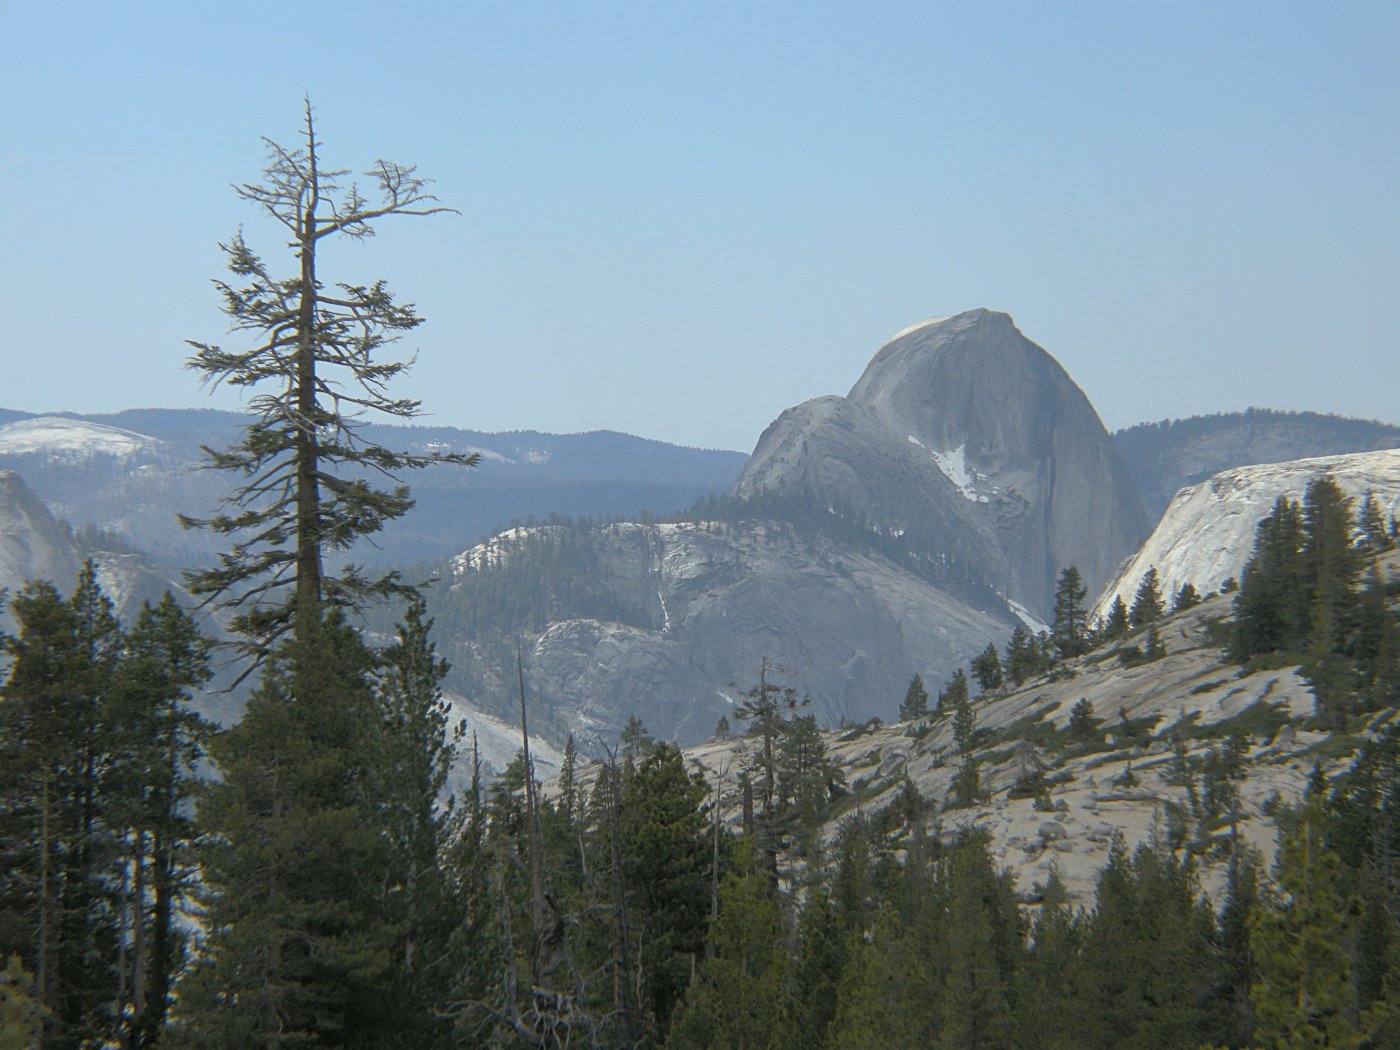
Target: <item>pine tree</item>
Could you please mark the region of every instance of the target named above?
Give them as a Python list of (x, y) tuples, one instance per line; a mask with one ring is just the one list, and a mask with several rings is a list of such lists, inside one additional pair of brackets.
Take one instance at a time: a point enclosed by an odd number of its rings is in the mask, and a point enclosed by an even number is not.
[(449, 728), (449, 708), (440, 688), (449, 666), (437, 657), (422, 598), (410, 600), (394, 643), (378, 654), (374, 692), (378, 717), (366, 753), (364, 797), (374, 811), (384, 868), (377, 901), (372, 903), (375, 920), (389, 923), (390, 951), (382, 1012), (391, 1017), (398, 1037), (425, 1049), (447, 1037), (442, 1015), (450, 975), (445, 968), (456, 914), (449, 897), (448, 878), (440, 861), (447, 847), (447, 815), (442, 798), (457, 751), (456, 738)]
[(1057, 659), (1067, 659), (1081, 655), (1088, 650), (1088, 634), (1087, 615), (1083, 604), (1087, 593), (1077, 567), (1069, 566), (1062, 571), (1058, 582), (1054, 600), (1054, 617), (1050, 634)]
[(734, 871), (726, 877), (721, 894), (719, 918), (712, 935), (713, 956), (706, 961), (691, 981), (666, 1043), (670, 1050), (779, 1050), (786, 1045), (790, 1010), (785, 990), (788, 984), (787, 963), (780, 908), (752, 843), (742, 839), (735, 851)]
[(1348, 1015), (1354, 1002), (1346, 944), (1351, 923), (1348, 904), (1340, 891), (1341, 873), (1338, 859), (1322, 842), (1323, 815), (1319, 799), (1313, 799), (1305, 808), (1279, 850), (1275, 868), (1279, 892), (1265, 897), (1256, 915), (1251, 944), (1259, 975), (1250, 995), (1257, 1015), (1256, 1038), (1263, 1046), (1349, 1048), (1362, 1046), (1362, 1035)]
[(647, 756), (623, 785), (621, 839), (623, 877), (630, 897), (629, 912), (639, 947), (638, 965), (647, 1004), (654, 1017), (659, 1037), (664, 1039), (674, 1011), (703, 952), (709, 907), (712, 845), (703, 806), (709, 790), (700, 774), (687, 774), (683, 756), (675, 746), (663, 743)]
[(736, 716), (754, 724), (759, 731), (761, 746), (757, 760), (760, 777), (759, 788), (765, 817), (771, 814), (776, 794), (776, 771), (775, 750), (789, 716), (807, 701), (799, 701), (795, 688), (778, 684), (770, 680), (770, 676), (776, 670), (764, 656), (760, 662), (759, 682), (743, 694), (744, 699), (736, 709)]
[(1120, 595), (1116, 595), (1102, 629), (1103, 637), (1108, 640), (1120, 640), (1127, 636), (1130, 627), (1128, 611)]
[(1082, 698), (1072, 707), (1071, 716), (1067, 727), (1070, 735), (1076, 741), (1086, 741), (1094, 737), (1097, 731), (1098, 721), (1094, 716), (1094, 710), (1092, 705), (1086, 698)]
[(1014, 1006), (1013, 993), (1021, 946), (1016, 905), (1008, 879), (998, 879), (993, 871), (984, 835), (974, 834), (963, 838), (954, 852), (949, 873), (950, 895), (945, 949), (948, 959), (942, 1002), (940, 1046), (955, 1050), (994, 1050), (1010, 1045)]
[(1151, 566), (1143, 576), (1137, 589), (1129, 614), (1130, 625), (1135, 629), (1155, 622), (1163, 616), (1164, 612), (1159, 577), (1155, 566)]
[(899, 721), (904, 722), (913, 721), (927, 717), (929, 713), (928, 694), (920, 675), (915, 674), (910, 683), (905, 696), (899, 707)]
[(340, 284), (328, 291), (318, 270), (323, 243), (336, 238), (365, 239), (383, 218), (444, 213), (415, 169), (380, 160), (366, 175), (377, 186), (378, 200), (365, 198), (347, 171), (324, 168), (309, 100), (300, 147), (288, 148), (265, 139), (270, 155), (261, 181), (237, 186), (237, 195), (286, 228), (295, 257), (295, 274), (282, 278), (246, 244), (241, 230), (223, 247), (233, 282), (215, 281), (234, 332), (250, 337), (252, 348), (232, 350), (194, 340), (188, 365), (212, 387), (225, 384), (249, 390), (254, 417), (237, 444), (223, 450), (205, 449), (210, 465), (241, 478), (227, 510), (205, 519), (181, 518), (188, 527), (206, 528), (231, 540), (217, 567), (188, 574), (191, 589), (228, 609), (248, 651), (261, 656), (296, 623), (295, 606), (359, 606), (371, 597), (411, 593), (395, 572), (370, 579), (351, 563), (329, 573), (324, 562), (406, 512), (413, 504), (406, 487), (375, 488), (366, 478), (377, 472), (389, 476), (436, 462), (474, 463), (477, 458), (454, 453), (424, 457), (391, 451), (362, 438), (360, 416), (370, 411), (407, 419), (419, 414), (419, 402), (391, 396), (386, 388), (409, 364), (380, 358), (385, 347), (422, 322), (411, 306), (397, 303), (384, 282)]
[(116, 1022), (111, 1006), (118, 993), (112, 980), (120, 937), (106, 871), (118, 852), (118, 840), (107, 817), (105, 792), (110, 756), (110, 695), (121, 638), (109, 603), (99, 589), (91, 562), (82, 570), (72, 599), (66, 602), (49, 582), (29, 583), (10, 604), (20, 629), (18, 636), (0, 639), (10, 666), (0, 705), (0, 856), (7, 876), (0, 883), (0, 935), (6, 948), (18, 948), (34, 977), (33, 997), (46, 1012), (45, 1046), (65, 1048), (112, 1036)]
[(1006, 677), (1013, 686), (1019, 686), (1040, 671), (1040, 663), (1034, 639), (1024, 626), (1019, 623), (1014, 627), (1006, 648), (1004, 665)]
[(1004, 675), (1000, 659), (995, 646), (989, 643), (986, 649), (973, 660), (971, 670), (983, 694), (989, 693), (1001, 687)]
[(1179, 612), (1187, 610), (1200, 604), (1202, 600), (1193, 585), (1189, 581), (1182, 584), (1173, 599), (1172, 612)]
[(119, 1012), (123, 1023), (122, 1043), (130, 1049), (157, 1045), (171, 1003), (174, 980), (185, 956), (185, 933), (177, 916), (189, 908), (196, 871), (191, 849), (196, 833), (189, 809), (198, 789), (196, 771), (213, 728), (189, 706), (194, 694), (209, 680), (208, 642), (167, 591), (158, 605), (145, 604), (126, 639), (125, 650), (115, 678), (111, 708), (113, 756), (111, 761), (109, 819), (119, 831), (120, 907), (122, 942), (119, 963)]
[(1253, 553), (1242, 574), (1233, 607), (1235, 620), (1230, 647), (1232, 657), (1242, 662), (1261, 654), (1277, 651), (1292, 651), (1300, 645), (1306, 629), (1310, 594), (1302, 563), (1302, 550), (1304, 539), (1302, 515), (1297, 505), (1285, 497), (1278, 497), (1272, 512), (1258, 524)]
[(1385, 519), (1374, 493), (1368, 491), (1357, 516), (1358, 526), (1362, 535), (1362, 540), (1368, 553), (1381, 553), (1392, 549), (1395, 544), (1395, 538), (1386, 526)]
[(323, 617), (303, 612), (294, 632), (273, 655), (241, 721), (215, 739), (210, 750), (224, 777), (210, 786), (199, 810), (205, 935), (179, 993), (176, 1020), (184, 1038), (200, 1048), (318, 1045), (368, 1046), (391, 1036), (402, 1020), (385, 1008), (383, 989), (392, 979), (397, 924), (384, 908), (383, 889), (394, 872), (383, 816), (373, 796), (363, 753), (380, 745), (380, 711), (372, 686), (374, 659), (337, 611)]

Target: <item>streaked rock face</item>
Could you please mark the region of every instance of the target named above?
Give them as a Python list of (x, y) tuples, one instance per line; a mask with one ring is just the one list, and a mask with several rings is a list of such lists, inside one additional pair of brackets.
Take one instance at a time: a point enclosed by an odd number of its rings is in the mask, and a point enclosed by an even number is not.
[(1095, 605), (1093, 616), (1105, 616), (1117, 595), (1130, 607), (1143, 576), (1153, 565), (1157, 568), (1163, 597), (1168, 603), (1183, 584), (1190, 582), (1202, 595), (1217, 590), (1226, 579), (1238, 578), (1252, 554), (1257, 524), (1270, 513), (1277, 498), (1283, 495), (1300, 502), (1313, 479), (1328, 476), (1359, 504), (1369, 491), (1374, 494), (1386, 519), (1400, 513), (1400, 449), (1396, 449), (1241, 467), (1216, 474), (1212, 479), (1179, 491), (1149, 539), (1103, 591)]
[[(823, 538), (802, 537), (781, 525), (761, 522), (744, 525), (698, 523), (653, 525), (617, 524), (589, 533), (590, 555), (616, 594), (634, 608), (654, 607), (649, 627), (588, 619), (561, 619), (527, 642), (523, 656), (527, 692), (547, 707), (551, 736), (573, 732), (585, 748), (613, 740), (631, 713), (639, 715), (655, 737), (691, 743), (709, 736), (721, 715), (731, 715), (743, 692), (756, 683), (761, 659), (794, 673), (773, 676), (811, 698), (811, 712), (825, 723), (893, 717), (914, 672), (935, 687), (989, 643), (1002, 644), (1012, 629), (1010, 615), (978, 611), (879, 556), (849, 551)], [(499, 656), (475, 647), (470, 639), (450, 639), (443, 651), (493, 709), (506, 710), (517, 683), (501, 669)], [(520, 537), (494, 540), (490, 557), (507, 558)]]
[[(79, 564), (68, 536), (46, 507), (27, 487), (19, 475), (11, 471), (0, 471), (0, 590), (7, 590), (12, 598), (29, 580), (46, 579), (61, 587), (71, 586)], [(0, 628), (13, 630), (14, 624), (7, 602), (0, 610)]]
[(1049, 354), (1022, 335), (1008, 315), (981, 309), (912, 326), (879, 349), (846, 398), (822, 398), (788, 411), (766, 431), (734, 489), (735, 496), (811, 491), (863, 510), (887, 530), (907, 529), (916, 521), (941, 534), (949, 551), (972, 560), (984, 579), (1043, 618), (1049, 616), (1056, 578), (1065, 566), (1076, 565), (1092, 593), (1106, 581), (1149, 531), (1140, 500), (1111, 440), (1087, 398)]

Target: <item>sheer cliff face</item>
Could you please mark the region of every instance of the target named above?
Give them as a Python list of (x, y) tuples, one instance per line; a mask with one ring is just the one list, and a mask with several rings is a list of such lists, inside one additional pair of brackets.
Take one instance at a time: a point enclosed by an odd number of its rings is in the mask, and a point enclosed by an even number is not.
[[(58, 581), (60, 586), (70, 585), (79, 564), (66, 533), (18, 475), (10, 471), (0, 471), (0, 592), (8, 590), (10, 599), (30, 580), (43, 579)], [(6, 603), (0, 609), (0, 629), (12, 629), (15, 625)]]
[(985, 579), (1041, 616), (1049, 615), (1056, 578), (1063, 566), (1077, 565), (1091, 593), (1103, 585), (1148, 532), (1148, 523), (1130, 477), (1088, 399), (1050, 355), (1023, 336), (1006, 314), (976, 310), (908, 328), (880, 348), (847, 398), (824, 398), (785, 413), (765, 434), (734, 490), (737, 496), (807, 489), (864, 509), (871, 519), (898, 530), (908, 517), (933, 522), (948, 540), (975, 557)]

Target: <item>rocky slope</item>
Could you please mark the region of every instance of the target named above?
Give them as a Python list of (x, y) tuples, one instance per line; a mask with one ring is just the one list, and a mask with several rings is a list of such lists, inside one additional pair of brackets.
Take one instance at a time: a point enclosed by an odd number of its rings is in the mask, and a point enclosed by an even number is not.
[[(1315, 704), (1309, 686), (1290, 668), (1247, 673), (1224, 662), (1212, 625), (1229, 615), (1229, 598), (1218, 597), (1160, 624), (1168, 655), (1153, 662), (1125, 668), (1113, 647), (1097, 650), (1022, 688), (975, 700), (982, 801), (967, 809), (947, 809), (958, 761), (949, 719), (935, 719), (927, 733), (910, 724), (876, 725), (825, 735), (828, 750), (844, 771), (850, 793), (836, 803), (824, 830), (829, 840), (847, 815), (858, 809), (871, 816), (897, 801), (907, 778), (933, 807), (930, 830), (947, 838), (969, 825), (986, 829), (997, 864), (1011, 870), (1020, 889), (1030, 900), (1052, 870), (1059, 872), (1076, 904), (1092, 904), (1095, 880), (1115, 834), (1122, 834), (1130, 848), (1156, 834), (1199, 856), (1205, 889), (1218, 893), (1225, 879), (1223, 839), (1236, 832), (1270, 858), (1276, 845), (1273, 804), (1299, 798), (1316, 764), (1329, 776), (1345, 766), (1364, 737), (1326, 734), (1305, 728)], [(1174, 772), (1181, 761), (1173, 746), (1180, 741), (1187, 758), (1202, 762), (1231, 731), (1245, 735), (1247, 748), (1235, 819), (1201, 818)], [(688, 762), (722, 793), (724, 820), (739, 823), (736, 774), (756, 760), (757, 739), (741, 738), (703, 743), (686, 751)], [(1094, 743), (1076, 742), (1067, 730), (1073, 709), (1085, 699), (1106, 732)], [(1049, 790), (1040, 803), (1014, 790), (1024, 777), (1043, 776)], [(1392, 579), (1400, 575), (1400, 553), (1392, 553), (1385, 566)], [(1372, 721), (1373, 730), (1395, 717), (1391, 711)]]
[[(7, 591), (13, 596), (28, 580), (41, 579), (72, 582), (79, 564), (69, 537), (42, 502), (30, 491), (18, 474), (11, 471), (0, 471), (0, 592)], [(7, 605), (0, 609), (0, 629), (11, 630), (15, 624)]]
[(1228, 579), (1237, 579), (1251, 555), (1257, 526), (1281, 495), (1300, 501), (1312, 479), (1331, 476), (1357, 503), (1373, 492), (1386, 518), (1400, 514), (1400, 449), (1238, 467), (1219, 473), (1208, 481), (1180, 490), (1142, 548), (1127, 561), (1099, 597), (1090, 618), (1105, 617), (1116, 595), (1130, 607), (1143, 575), (1154, 565), (1158, 571), (1162, 593), (1168, 601), (1184, 583), (1190, 583), (1203, 595), (1216, 590)]
[(733, 491), (736, 497), (813, 492), (840, 505), (859, 507), (875, 526), (894, 531), (922, 528), (1009, 598), (1048, 619), (1056, 577), (1065, 566), (1075, 564), (1090, 587), (1097, 590), (1147, 533), (1147, 522), (1132, 481), (1088, 399), (1050, 355), (1022, 335), (1008, 315), (981, 309), (920, 323), (896, 335), (878, 351), (846, 398), (823, 398), (789, 411), (765, 432)]
[[(31, 580), (49, 580), (63, 593), (70, 593), (83, 560), (92, 559), (100, 586), (112, 602), (119, 617), (133, 616), (145, 600), (157, 600), (166, 589), (175, 585), (171, 579), (153, 570), (143, 556), (134, 553), (82, 548), (15, 472), (0, 470), (0, 593), (12, 598)], [(7, 601), (0, 605), (0, 630), (12, 630), (17, 626)]]
[[(1012, 628), (1009, 612), (974, 608), (873, 553), (855, 551), (778, 524), (758, 522), (744, 525), (705, 523), (606, 526), (586, 533), (590, 582), (609, 591), (611, 617), (579, 615), (568, 605), (552, 611), (543, 630), (527, 632), (523, 655), (527, 692), (543, 705), (541, 729), (558, 740), (573, 732), (585, 748), (613, 740), (629, 715), (636, 714), (659, 736), (691, 743), (704, 738), (757, 679), (761, 659), (793, 672), (784, 679), (811, 698), (813, 713), (832, 723), (892, 714), (915, 672), (937, 682), (989, 643), (1001, 644)], [(449, 629), (442, 648), (454, 666), (452, 686), (508, 719), (516, 702), (513, 649)], [(500, 537), (457, 558), (452, 577), (430, 595), (431, 610), (443, 625), (451, 625), (456, 601), (473, 601), (486, 572), (527, 554), (528, 531)]]
[(1310, 412), (1283, 412), (1252, 408), (1247, 411), (1140, 424), (1114, 433), (1115, 444), (1138, 488), (1151, 519), (1159, 519), (1179, 489), (1199, 483), (1228, 468), (1400, 447), (1400, 427), (1381, 422), (1353, 419)]

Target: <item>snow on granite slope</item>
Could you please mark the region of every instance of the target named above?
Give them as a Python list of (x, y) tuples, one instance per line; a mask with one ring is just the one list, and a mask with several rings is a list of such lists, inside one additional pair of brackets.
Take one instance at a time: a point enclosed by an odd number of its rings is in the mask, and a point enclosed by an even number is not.
[(42, 416), (17, 421), (0, 427), (0, 454), (18, 455), (44, 452), (85, 455), (101, 454), (123, 456), (158, 445), (157, 439), (130, 430), (64, 417)]
[(1279, 495), (1300, 501), (1312, 479), (1327, 475), (1359, 503), (1371, 491), (1387, 517), (1400, 514), (1400, 450), (1385, 450), (1241, 467), (1219, 473), (1203, 483), (1179, 490), (1163, 517), (1137, 554), (1128, 559), (1095, 603), (1093, 618), (1106, 616), (1116, 595), (1130, 607), (1142, 578), (1150, 567), (1156, 566), (1167, 602), (1188, 581), (1203, 595), (1216, 591), (1227, 579), (1238, 578), (1251, 555), (1258, 523), (1269, 514)]

